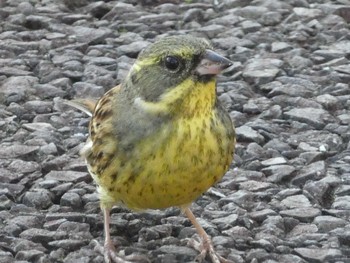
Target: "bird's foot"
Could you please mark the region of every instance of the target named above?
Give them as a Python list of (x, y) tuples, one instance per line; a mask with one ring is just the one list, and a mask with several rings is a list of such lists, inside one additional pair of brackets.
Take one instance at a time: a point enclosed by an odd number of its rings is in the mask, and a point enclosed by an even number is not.
[(129, 256), (122, 255), (118, 255), (112, 242), (106, 242), (104, 246), (101, 245), (98, 241), (94, 240), (95, 246), (95, 250), (97, 251), (104, 256), (104, 259), (105, 263), (123, 263), (144, 262), (150, 262), (149, 259), (144, 256), (140, 255), (127, 255)]
[(196, 257), (196, 261), (199, 262), (203, 262), (207, 255), (208, 256), (210, 257), (212, 263), (233, 263), (232, 261), (228, 260), (217, 254), (215, 250), (211, 240), (207, 237), (203, 237), (198, 241), (194, 239), (190, 239), (189, 241), (189, 245), (193, 247), (195, 249), (201, 253)]

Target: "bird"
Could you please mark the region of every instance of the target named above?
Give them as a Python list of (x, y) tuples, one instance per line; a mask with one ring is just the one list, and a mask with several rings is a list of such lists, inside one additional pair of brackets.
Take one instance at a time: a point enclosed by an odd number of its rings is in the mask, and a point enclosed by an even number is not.
[(234, 125), (228, 113), (221, 104), (216, 93), (217, 75), (231, 66), (233, 62), (214, 51), (212, 46), (208, 40), (188, 35), (177, 35), (160, 38), (141, 51), (124, 80), (117, 86), (109, 90), (97, 101), (85, 99), (67, 101), (68, 104), (85, 112), (92, 117), (89, 124), (89, 136), (80, 153), (85, 158), (88, 170), (97, 185), (101, 209), (103, 211), (105, 240), (103, 248), (105, 262), (128, 262), (125, 258), (117, 254), (110, 235), (110, 211), (113, 206), (120, 205), (137, 212), (152, 209), (164, 209), (170, 207), (179, 207), (192, 223), (202, 242), (193, 243), (200, 253), (196, 259), (201, 262), (208, 256), (213, 263), (230, 262), (216, 253), (211, 240), (190, 209), (191, 204), (224, 176), (233, 159), (236, 140)]

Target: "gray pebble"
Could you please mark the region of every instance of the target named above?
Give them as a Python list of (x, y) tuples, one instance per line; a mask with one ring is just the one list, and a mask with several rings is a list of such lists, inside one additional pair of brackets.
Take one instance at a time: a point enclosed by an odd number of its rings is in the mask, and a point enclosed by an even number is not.
[(321, 213), (320, 209), (308, 207), (309, 208), (296, 208), (287, 210), (283, 210), (279, 213), (283, 216), (286, 216), (295, 218), (301, 221), (302, 222), (308, 222), (313, 219), (317, 216), (321, 214)]
[(48, 191), (44, 189), (42, 189), (32, 192), (26, 192), (23, 197), (23, 200), (22, 200), (25, 205), (34, 207), (38, 209), (46, 209), (52, 205), (52, 195)]
[(100, 28), (96, 29), (83, 26), (75, 26), (70, 28), (70, 33), (72, 38), (73, 37), (79, 42), (94, 44), (101, 43), (105, 38), (113, 36), (112, 35), (112, 30), (111, 30), (107, 28)]
[(31, 112), (42, 114), (45, 113), (50, 113), (52, 110), (52, 104), (51, 102), (39, 101), (27, 101), (29, 102), (25, 102), (23, 106), (24, 106), (25, 109)]
[(262, 136), (256, 131), (250, 127), (245, 125), (237, 128), (236, 127), (236, 131), (237, 139), (241, 141), (247, 141), (251, 142), (253, 141), (259, 144), (262, 144), (264, 141), (264, 137)]
[(46, 180), (56, 180), (62, 182), (79, 182), (83, 181), (90, 180), (90, 175), (86, 172), (66, 171), (50, 171), (45, 177)]
[(336, 197), (332, 205), (332, 208), (336, 209), (345, 210), (350, 210), (350, 196), (338, 196), (340, 197)]
[(184, 256), (188, 258), (189, 257), (194, 257), (196, 256), (196, 252), (192, 249), (188, 247), (167, 245), (159, 248), (158, 251), (163, 253), (170, 254), (174, 254), (178, 260)]
[(264, 221), (267, 217), (272, 216), (276, 216), (277, 214), (276, 212), (271, 209), (265, 209), (257, 211), (256, 211), (249, 213), (249, 215), (252, 219), (257, 221), (260, 222)]
[(268, 177), (267, 180), (267, 181), (272, 182), (281, 182), (289, 178), (293, 175), (296, 170), (293, 166), (289, 165), (273, 165), (262, 169), (262, 172)]
[(16, 255), (15, 259), (18, 260), (24, 260), (24, 261), (28, 260), (30, 262), (34, 262), (32, 261), (38, 262), (39, 258), (44, 255), (44, 252), (37, 250), (29, 250), (25, 251), (19, 251)]
[(63, 231), (50, 231), (42, 229), (35, 228), (31, 228), (22, 232), (20, 235), (21, 238), (24, 238), (34, 242), (39, 243), (45, 244), (48, 242), (58, 239), (62, 239), (67, 237), (67, 233)]
[(337, 228), (341, 228), (348, 224), (349, 223), (345, 220), (340, 218), (338, 218), (331, 216), (320, 216), (322, 215), (318, 216), (314, 219), (313, 223), (316, 224), (320, 231), (320, 232), (324, 233), (328, 232)]
[(86, 214), (77, 212), (55, 213), (57, 212), (53, 213), (50, 213), (46, 214), (45, 220), (48, 221), (56, 220), (61, 219), (65, 219), (69, 221), (80, 222), (85, 222), (86, 220)]
[(319, 262), (324, 262), (333, 258), (337, 258), (338, 257), (342, 254), (340, 250), (339, 249), (325, 248), (295, 248), (294, 251), (303, 258), (308, 261)]
[(281, 201), (281, 204), (287, 208), (291, 209), (295, 208), (306, 207), (311, 207), (311, 204), (309, 200), (303, 195), (293, 195), (295, 196), (291, 196), (287, 197)]
[(285, 111), (285, 116), (297, 121), (304, 122), (318, 129), (322, 129), (325, 125), (325, 121), (326, 122), (332, 121), (332, 116), (330, 116), (328, 112), (322, 109), (310, 108), (297, 108), (295, 109), (291, 109), (290, 111), (286, 112)]
[(62, 240), (52, 241), (47, 244), (55, 248), (62, 248), (67, 251), (75, 251), (82, 247), (83, 246), (87, 245), (89, 242), (89, 240), (78, 240), (64, 239), (60, 239)]
[(11, 146), (2, 146), (0, 149), (0, 156), (2, 156), (2, 158), (13, 158), (24, 157), (35, 153), (39, 148), (38, 146), (31, 146), (15, 144)]
[(303, 184), (309, 180), (310, 180), (323, 177), (325, 174), (326, 167), (325, 166), (325, 162), (323, 161), (317, 161), (319, 162), (312, 163), (306, 166), (298, 172), (298, 174), (292, 179), (292, 183), (296, 185), (298, 185)]
[(247, 82), (249, 82), (254, 83), (259, 85), (267, 83), (273, 80), (277, 75), (280, 71), (279, 67), (281, 67), (283, 63), (283, 61), (276, 59), (254, 59), (247, 64), (243, 70), (243, 76)]
[(137, 41), (130, 44), (118, 46), (117, 51), (120, 56), (125, 55), (132, 58), (136, 58), (140, 51), (150, 44), (149, 42), (145, 41)]
[(63, 194), (60, 201), (60, 205), (64, 206), (68, 206), (74, 208), (78, 208), (82, 206), (82, 202), (81, 198), (78, 194), (74, 193), (71, 193), (70, 192)]
[(309, 224), (304, 223), (297, 225), (288, 233), (288, 237), (294, 237), (303, 235), (307, 233), (317, 233), (318, 231), (318, 227), (314, 224)]
[(76, 94), (76, 97), (79, 98), (87, 98), (85, 97), (94, 98), (100, 98), (105, 92), (104, 88), (102, 86), (98, 86), (94, 84), (90, 83), (82, 82), (77, 82), (73, 84), (73, 88)]

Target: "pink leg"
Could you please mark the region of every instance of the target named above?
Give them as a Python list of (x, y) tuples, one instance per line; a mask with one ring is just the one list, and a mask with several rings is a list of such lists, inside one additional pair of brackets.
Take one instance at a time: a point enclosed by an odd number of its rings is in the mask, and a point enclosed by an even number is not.
[(213, 245), (210, 238), (203, 228), (199, 223), (196, 218), (192, 212), (189, 208), (185, 208), (184, 212), (196, 229), (201, 239), (201, 242), (192, 241), (191, 244), (194, 248), (200, 252), (196, 259), (197, 261), (202, 262), (208, 254), (213, 263), (230, 263), (231, 261), (225, 259), (217, 254), (214, 249)]
[(116, 253), (115, 248), (111, 239), (110, 232), (110, 209), (106, 208), (102, 208), (103, 213), (104, 217), (104, 230), (105, 238), (104, 247), (102, 247), (97, 241), (96, 248), (100, 253), (104, 255), (104, 259), (106, 263), (132, 263), (133, 261), (144, 262), (149, 262), (149, 260), (143, 256), (139, 255), (121, 256)]

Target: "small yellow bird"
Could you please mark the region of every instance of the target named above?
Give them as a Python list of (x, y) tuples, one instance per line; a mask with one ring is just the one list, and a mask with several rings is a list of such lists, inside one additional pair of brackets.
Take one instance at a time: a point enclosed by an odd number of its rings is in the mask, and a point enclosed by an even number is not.
[(206, 40), (189, 36), (173, 36), (161, 39), (142, 51), (124, 81), (118, 86), (110, 90), (95, 103), (87, 101), (67, 102), (72, 106), (84, 110), (92, 116), (89, 128), (91, 133), (81, 153), (87, 162), (89, 171), (98, 186), (99, 195), (104, 217), (105, 239), (104, 253), (106, 262), (126, 262), (114, 250), (109, 231), (110, 217), (110, 210), (113, 205), (121, 204), (132, 210), (159, 209), (175, 206), (180, 207), (196, 228), (202, 240), (199, 259), (204, 259), (208, 253), (213, 263), (226, 262), (222, 257), (216, 254), (210, 239), (189, 208), (192, 202), (222, 178), (232, 161), (235, 143), (235, 131), (229, 115), (222, 107), (216, 95), (216, 75), (232, 65), (231, 61), (214, 52), (211, 46)]

